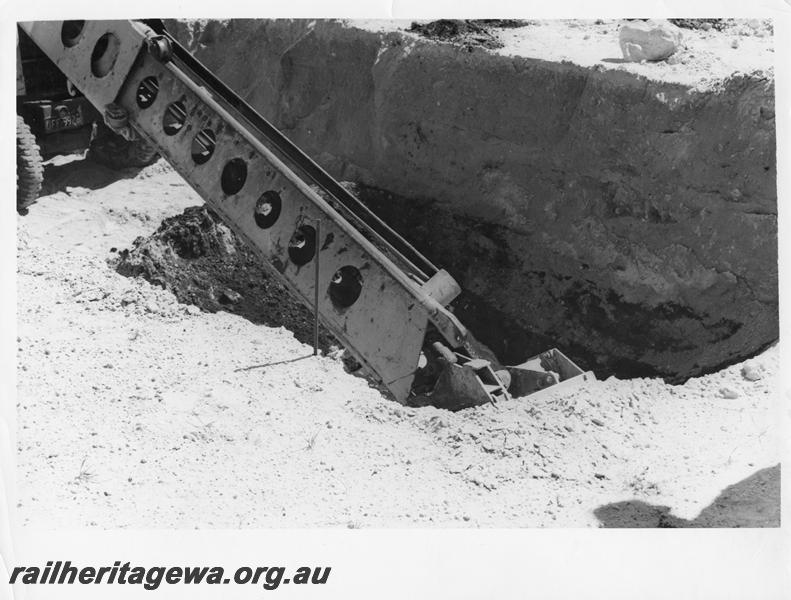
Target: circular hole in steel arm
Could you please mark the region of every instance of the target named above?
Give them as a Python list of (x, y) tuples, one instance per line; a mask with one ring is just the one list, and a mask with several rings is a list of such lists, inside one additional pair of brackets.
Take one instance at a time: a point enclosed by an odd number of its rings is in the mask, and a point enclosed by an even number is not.
[(314, 227), (307, 225), (302, 225), (296, 229), (289, 243), (288, 252), (291, 262), (299, 266), (305, 265), (312, 260), (315, 254), (316, 246), (316, 231)]
[(91, 69), (94, 76), (98, 78), (105, 77), (113, 68), (118, 57), (120, 49), (120, 42), (114, 34), (108, 32), (101, 36), (97, 41), (91, 55)]
[(143, 109), (150, 107), (156, 99), (159, 89), (157, 77), (149, 76), (142, 80), (137, 90), (136, 99), (138, 106)]
[(270, 190), (263, 193), (257, 201), (254, 210), (254, 218), (257, 226), (263, 229), (267, 229), (273, 226), (279, 218), (282, 207), (282, 201), (278, 192)]
[(61, 40), (64, 46), (68, 48), (75, 46), (79, 42), (84, 28), (85, 22), (84, 20), (68, 20), (63, 22), (61, 30)]
[(240, 158), (234, 158), (227, 162), (221, 174), (221, 187), (225, 194), (230, 195), (238, 193), (243, 187), (245, 183), (247, 175), (247, 167), (245, 161)]
[(195, 163), (199, 165), (206, 163), (212, 157), (216, 144), (216, 138), (214, 132), (207, 128), (200, 131), (193, 140), (191, 148), (191, 154)]
[(183, 127), (186, 121), (186, 106), (184, 100), (180, 100), (170, 104), (167, 108), (163, 120), (163, 129), (166, 135), (172, 136), (179, 132)]
[(363, 279), (359, 270), (353, 266), (348, 265), (340, 268), (334, 275), (329, 287), (329, 292), (330, 298), (334, 306), (340, 309), (347, 308), (354, 304), (360, 296), (362, 289)]

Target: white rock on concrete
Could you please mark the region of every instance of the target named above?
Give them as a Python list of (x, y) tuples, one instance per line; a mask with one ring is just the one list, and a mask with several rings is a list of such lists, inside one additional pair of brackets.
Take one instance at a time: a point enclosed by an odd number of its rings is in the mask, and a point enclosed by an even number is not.
[(681, 30), (666, 20), (650, 20), (645, 22), (637, 21), (624, 23), (619, 30), (619, 42), (624, 58), (629, 62), (656, 61), (665, 59), (673, 55), (678, 49), (681, 42)]

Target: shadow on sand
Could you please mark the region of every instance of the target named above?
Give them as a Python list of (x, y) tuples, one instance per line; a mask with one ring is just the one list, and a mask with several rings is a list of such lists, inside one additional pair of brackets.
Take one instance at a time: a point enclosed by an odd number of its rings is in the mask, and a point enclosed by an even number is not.
[(716, 499), (693, 520), (687, 520), (671, 516), (669, 507), (649, 504), (638, 500), (613, 503), (602, 506), (593, 511), (603, 527), (610, 528), (726, 528), (747, 527), (751, 528), (780, 527), (780, 464), (762, 469), (741, 481), (724, 489)]
[(61, 162), (45, 162), (44, 167), (44, 180), (41, 193), (42, 196), (53, 194), (57, 192), (64, 191), (69, 187), (78, 187), (93, 190), (105, 187), (119, 180), (136, 177), (141, 168), (130, 168), (119, 170), (114, 170), (95, 162), (88, 158), (80, 157), (75, 155), (74, 159)]

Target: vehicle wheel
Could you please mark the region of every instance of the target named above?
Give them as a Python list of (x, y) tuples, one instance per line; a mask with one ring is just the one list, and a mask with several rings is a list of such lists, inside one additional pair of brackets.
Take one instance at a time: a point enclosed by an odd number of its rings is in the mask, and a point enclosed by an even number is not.
[(130, 142), (114, 132), (104, 123), (96, 122), (88, 151), (87, 158), (112, 169), (139, 168), (147, 166), (155, 162), (159, 156), (155, 148), (142, 138)]
[(17, 211), (21, 214), (26, 214), (29, 206), (35, 203), (39, 195), (43, 180), (43, 162), (40, 149), (32, 132), (21, 116), (17, 116), (16, 146), (17, 156)]

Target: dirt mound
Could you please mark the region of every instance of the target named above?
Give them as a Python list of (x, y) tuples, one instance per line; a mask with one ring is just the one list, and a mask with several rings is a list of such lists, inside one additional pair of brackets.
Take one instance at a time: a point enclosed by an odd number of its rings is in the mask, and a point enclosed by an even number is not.
[(503, 43), (492, 33), (491, 28), (513, 28), (525, 26), (528, 21), (500, 19), (478, 20), (459, 20), (441, 19), (425, 23), (413, 22), (409, 30), (429, 39), (450, 42), (464, 46), (470, 49), (476, 46), (492, 49), (503, 47)]
[(713, 29), (720, 31), (724, 29), (727, 25), (727, 19), (713, 18), (702, 19), (667, 19), (672, 23), (680, 28), (691, 29), (700, 29), (704, 30)]
[[(773, 35), (773, 25), (771, 20), (765, 19), (726, 19), (709, 18), (705, 19), (667, 19), (672, 23), (678, 27), (690, 30), (715, 31), (738, 36), (751, 36), (764, 37)], [(737, 44), (732, 48), (736, 49), (740, 46)]]
[[(255, 323), (271, 326), (282, 326), (293, 332), (296, 338), (304, 343), (313, 344), (313, 315), (264, 269), (263, 262), (206, 206), (186, 208), (182, 214), (166, 219), (152, 236), (136, 238), (131, 249), (121, 250), (115, 269), (124, 276), (141, 276), (150, 282), (170, 291), (182, 302), (194, 305), (208, 312), (226, 311), (240, 315)], [(337, 343), (327, 331), (320, 328), (320, 348), (327, 351)]]

